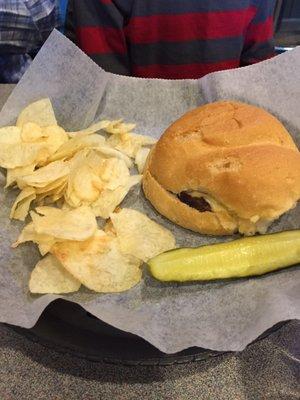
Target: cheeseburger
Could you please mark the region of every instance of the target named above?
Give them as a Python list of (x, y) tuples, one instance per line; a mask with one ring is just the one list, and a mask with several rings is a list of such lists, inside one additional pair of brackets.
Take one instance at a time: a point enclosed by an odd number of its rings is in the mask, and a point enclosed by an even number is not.
[(295, 206), (300, 197), (300, 153), (288, 132), (279, 120), (261, 108), (235, 101), (222, 101), (205, 105), (188, 112), (172, 124), (165, 132), (149, 154), (143, 178), (143, 189), (146, 197), (160, 213), (178, 225), (200, 233), (217, 235), (230, 234), (237, 232), (250, 236), (257, 232), (264, 233), (273, 221)]

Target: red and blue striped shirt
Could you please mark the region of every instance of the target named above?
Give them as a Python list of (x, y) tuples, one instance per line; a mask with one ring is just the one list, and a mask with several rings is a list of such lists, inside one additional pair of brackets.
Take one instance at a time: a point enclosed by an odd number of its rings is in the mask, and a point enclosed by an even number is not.
[(74, 24), (76, 41), (80, 48), (88, 54), (93, 60), (107, 71), (119, 74), (143, 77), (166, 78), (199, 78), (210, 72), (233, 68), (258, 62), (274, 55), (273, 36), (273, 13), (275, 0), (84, 0), (71, 0), (70, 7)]

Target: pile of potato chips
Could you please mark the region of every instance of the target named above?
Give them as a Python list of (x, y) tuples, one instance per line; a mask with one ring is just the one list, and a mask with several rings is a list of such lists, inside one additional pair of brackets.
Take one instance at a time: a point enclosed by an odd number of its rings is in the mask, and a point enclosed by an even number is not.
[[(140, 182), (142, 175), (131, 175), (129, 170), (135, 163), (140, 174), (143, 170), (151, 146), (156, 142), (150, 137), (133, 133), (134, 124), (126, 124), (119, 120), (113, 121), (103, 120), (81, 131), (69, 132), (58, 126), (50, 99), (43, 99), (31, 104), (22, 111), (17, 120), (16, 126), (0, 128), (0, 167), (7, 169), (6, 187), (16, 187), (21, 190), (12, 207), (10, 217), (24, 221), (29, 212), (32, 220), (23, 230), (14, 247), (24, 242), (31, 241), (37, 243), (41, 255), (45, 256), (35, 267), (31, 275), (29, 286), (31, 293), (66, 293), (78, 290), (81, 284), (97, 292), (117, 292), (129, 289), (141, 280), (141, 263), (162, 252), (175, 247), (175, 239), (171, 233), (139, 212), (128, 209), (116, 210), (131, 188)], [(96, 218), (110, 219), (103, 230), (98, 229)], [(29, 211), (32, 204), (36, 207), (34, 211)]]
[[(132, 186), (140, 182), (142, 175), (130, 175), (130, 169), (135, 161), (141, 174), (149, 150), (146, 146), (152, 145), (155, 141), (150, 137), (132, 133), (133, 124), (124, 124), (121, 120), (113, 121), (103, 120), (82, 131), (76, 132), (65, 132), (57, 123), (50, 100), (44, 99), (30, 105), (22, 111), (15, 126), (0, 128), (0, 167), (7, 169), (7, 176), (6, 187), (16, 186), (21, 190), (11, 210), (11, 218), (25, 220), (32, 201), (37, 205), (53, 204), (59, 201), (62, 207), (73, 208), (88, 204), (96, 216), (107, 218), (112, 211), (120, 204)], [(101, 131), (111, 135), (108, 139), (96, 131)]]

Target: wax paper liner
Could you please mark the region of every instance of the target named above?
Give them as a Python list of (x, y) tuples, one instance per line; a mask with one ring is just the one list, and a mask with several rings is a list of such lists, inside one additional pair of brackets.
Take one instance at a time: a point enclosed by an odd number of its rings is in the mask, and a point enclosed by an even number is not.
[[(198, 346), (221, 351), (240, 350), (277, 322), (300, 317), (300, 268), (296, 266), (260, 277), (219, 282), (180, 284), (161, 284), (150, 277), (145, 268), (143, 280), (138, 286), (122, 294), (97, 294), (83, 288), (77, 293), (64, 296), (45, 295), (41, 296), (31, 295), (28, 291), (29, 274), (39, 257), (34, 244), (25, 244), (13, 251), (10, 246), (17, 237), (23, 225), (8, 218), (10, 208), (16, 195), (16, 191), (0, 191), (0, 321), (29, 328), (33, 326), (46, 306), (56, 298), (61, 297), (77, 303), (102, 320), (120, 329), (139, 335), (164, 352), (171, 353), (193, 346)], [(0, 127), (14, 122), (20, 110), (29, 103), (42, 97), (49, 96), (53, 102), (59, 123), (67, 129), (83, 128), (99, 117), (120, 118), (137, 123), (137, 131), (158, 137), (169, 124), (187, 110), (199, 105), (219, 99), (236, 99), (264, 107), (278, 117), (287, 127), (299, 145), (300, 137), (300, 48), (253, 66), (214, 73), (198, 80), (172, 80), (142, 79), (113, 75), (102, 70), (71, 42), (54, 30), (29, 69), (14, 90), (0, 113)], [(228, 237), (212, 237), (196, 234), (173, 225), (157, 213), (145, 199), (138, 186), (125, 198), (124, 205), (142, 211), (174, 232), (178, 245), (193, 246), (233, 239)], [(272, 225), (270, 232), (300, 228), (300, 207), (298, 206)], [(2, 188), (5, 177), (0, 175)]]

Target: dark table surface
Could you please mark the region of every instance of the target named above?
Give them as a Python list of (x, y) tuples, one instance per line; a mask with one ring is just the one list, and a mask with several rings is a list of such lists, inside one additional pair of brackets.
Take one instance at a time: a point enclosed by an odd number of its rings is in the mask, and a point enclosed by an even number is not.
[[(0, 323), (0, 400), (46, 399), (57, 400), (70, 400), (74, 399), (87, 400), (133, 400), (137, 399), (162, 400), (166, 399), (181, 400), (285, 400), (300, 399), (300, 321), (292, 321), (266, 338), (250, 346), (242, 352), (229, 354), (202, 362), (162, 367), (131, 367), (111, 365), (86, 361), (62, 354), (31, 342)], [(11, 85), (0, 85), (0, 109), (12, 89)]]

